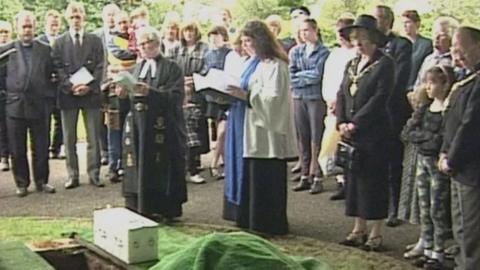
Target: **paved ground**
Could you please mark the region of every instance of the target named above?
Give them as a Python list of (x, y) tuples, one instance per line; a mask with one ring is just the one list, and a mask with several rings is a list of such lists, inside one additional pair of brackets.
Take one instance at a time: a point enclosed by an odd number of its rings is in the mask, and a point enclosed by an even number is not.
[[(23, 198), (19, 198), (14, 195), (14, 184), (11, 172), (0, 172), (0, 216), (42, 216), (65, 217), (91, 217), (94, 209), (107, 205), (122, 206), (123, 202), (120, 192), (121, 184), (113, 184), (107, 183), (105, 188), (95, 188), (89, 184), (85, 172), (84, 145), (79, 145), (79, 155), (81, 162), (81, 186), (73, 190), (67, 190), (63, 189), (63, 183), (67, 176), (64, 161), (50, 160), (51, 175), (50, 182), (57, 187), (57, 194), (42, 194), (34, 192)], [(311, 195), (305, 192), (300, 193), (288, 192), (288, 214), (291, 233), (314, 238), (329, 242), (337, 242), (343, 239), (351, 229), (352, 221), (344, 216), (344, 208), (343, 201), (333, 202), (328, 199), (335, 188), (333, 181), (329, 180), (326, 184), (326, 192), (316, 195)], [(224, 221), (221, 217), (224, 181), (208, 180), (207, 184), (199, 185), (188, 183), (188, 201), (184, 206), (184, 214), (181, 221), (190, 222), (233, 226), (231, 222)], [(400, 259), (405, 245), (414, 242), (418, 234), (418, 227), (407, 224), (394, 228), (385, 228), (384, 241), (387, 251), (383, 253)], [(102, 167), (102, 173), (106, 173), (106, 167)], [(208, 172), (204, 171), (203, 175), (208, 176)], [(29, 190), (34, 190), (32, 185)]]

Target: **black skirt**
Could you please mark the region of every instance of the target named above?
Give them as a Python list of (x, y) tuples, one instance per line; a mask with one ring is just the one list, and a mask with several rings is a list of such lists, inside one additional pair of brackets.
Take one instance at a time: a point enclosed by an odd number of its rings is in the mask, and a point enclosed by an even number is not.
[(275, 235), (282, 235), (288, 233), (287, 209), (287, 163), (285, 160), (273, 159), (255, 159), (250, 158), (245, 159), (246, 171), (246, 179), (242, 187), (240, 205), (236, 205), (224, 199), (223, 218), (228, 220), (235, 221), (239, 227), (257, 232)]
[[(373, 151), (365, 151), (360, 153), (360, 158), (359, 170), (354, 172), (345, 172), (346, 181), (345, 185), (346, 191), (346, 216), (359, 217), (368, 220), (376, 220), (385, 219), (388, 214), (389, 188), (388, 177), (388, 162), (383, 155), (379, 155), (377, 150)], [(387, 152), (385, 147), (383, 153)]]

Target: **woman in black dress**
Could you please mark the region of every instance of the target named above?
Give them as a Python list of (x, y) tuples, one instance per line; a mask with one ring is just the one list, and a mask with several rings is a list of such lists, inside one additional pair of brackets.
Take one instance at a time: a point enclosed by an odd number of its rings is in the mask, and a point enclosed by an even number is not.
[[(384, 37), (376, 28), (376, 21), (374, 17), (367, 15), (360, 15), (352, 26), (345, 27), (341, 30), (352, 42), (358, 52), (358, 56), (348, 63), (337, 99), (336, 115), (337, 119), (337, 127), (343, 140), (348, 142), (354, 146), (358, 154), (355, 159), (353, 169), (346, 171), (346, 215), (355, 218), (353, 231), (340, 243), (351, 246), (360, 246), (367, 250), (378, 250), (382, 243), (382, 224), (388, 213), (388, 163), (384, 156), (388, 149), (388, 138), (390, 122), (387, 112), (387, 102), (394, 85), (394, 60), (378, 49), (383, 42)], [(372, 228), (367, 238), (367, 220), (372, 220)]]

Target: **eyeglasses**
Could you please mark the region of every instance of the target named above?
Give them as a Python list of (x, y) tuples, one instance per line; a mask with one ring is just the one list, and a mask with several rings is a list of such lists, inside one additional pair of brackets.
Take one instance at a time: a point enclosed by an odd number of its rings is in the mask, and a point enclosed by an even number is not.
[(146, 46), (146, 45), (151, 43), (155, 40), (148, 40), (141, 42), (137, 43), (137, 46), (140, 47)]
[(79, 15), (73, 15), (69, 17), (71, 20), (76, 19), (80, 20), (82, 17)]
[(11, 32), (7, 30), (0, 29), (0, 34), (7, 34)]

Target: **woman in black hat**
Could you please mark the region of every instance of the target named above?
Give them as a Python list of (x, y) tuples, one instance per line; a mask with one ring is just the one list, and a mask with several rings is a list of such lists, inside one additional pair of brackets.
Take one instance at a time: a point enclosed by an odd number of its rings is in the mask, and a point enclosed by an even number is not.
[[(359, 55), (348, 63), (337, 99), (336, 115), (337, 119), (337, 126), (343, 141), (347, 142), (355, 148), (356, 153), (353, 158), (353, 162), (346, 172), (346, 215), (354, 217), (355, 221), (353, 230), (341, 244), (361, 247), (367, 250), (379, 251), (382, 243), (382, 224), (388, 213), (388, 164), (383, 154), (388, 151), (389, 118), (387, 112), (386, 104), (394, 84), (394, 63), (392, 58), (386, 55), (379, 49), (384, 41), (384, 36), (376, 28), (376, 19), (368, 15), (360, 15), (351, 26), (346, 27), (340, 30), (351, 40)], [(367, 220), (372, 220), (372, 229), (367, 236)]]

